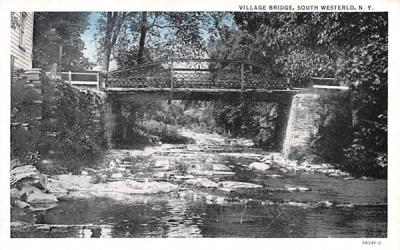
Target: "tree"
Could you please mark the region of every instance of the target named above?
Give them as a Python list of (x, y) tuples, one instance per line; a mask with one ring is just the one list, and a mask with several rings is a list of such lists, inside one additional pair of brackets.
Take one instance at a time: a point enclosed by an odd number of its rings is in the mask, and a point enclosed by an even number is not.
[(88, 59), (83, 55), (84, 43), (81, 38), (81, 34), (87, 29), (89, 24), (88, 19), (89, 14), (85, 12), (35, 12), (34, 17), (33, 54), (33, 66), (36, 67), (50, 70), (53, 63), (58, 63), (59, 53), (59, 47), (63, 46), (62, 63), (62, 70), (66, 71), (67, 70), (78, 71), (86, 69), (91, 66)]
[(132, 12), (127, 15), (126, 24), (121, 31), (122, 35), (116, 45), (113, 53), (119, 67), (123, 68), (143, 63), (149, 61), (174, 57), (187, 57), (200, 56), (204, 54), (204, 38), (202, 35), (209, 23), (209, 19), (207, 15), (203, 13), (187, 12)]
[(345, 149), (347, 160), (346, 164), (349, 169), (365, 174), (379, 175), (386, 172), (387, 164), (387, 72), (388, 54), (387, 13), (234, 13), (234, 18), (238, 29), (232, 29), (210, 43), (209, 50), (212, 58), (233, 58), (242, 57), (264, 64), (276, 69), (286, 77), (292, 79), (300, 86), (308, 81), (308, 76), (333, 77), (342, 84), (350, 87), (353, 113), (353, 142)]
[(98, 35), (98, 40), (100, 40), (100, 49), (102, 53), (102, 58), (101, 56), (102, 64), (102, 71), (108, 71), (109, 67), (110, 59), (112, 50), (115, 44), (116, 43), (127, 14), (126, 12), (107, 12), (103, 14), (103, 18), (99, 19), (98, 31), (99, 37)]

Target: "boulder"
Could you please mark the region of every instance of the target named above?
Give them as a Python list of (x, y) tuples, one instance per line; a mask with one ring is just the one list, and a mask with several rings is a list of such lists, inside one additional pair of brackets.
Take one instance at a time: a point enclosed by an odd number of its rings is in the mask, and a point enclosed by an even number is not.
[(22, 221), (14, 221), (10, 222), (10, 227), (13, 229), (26, 227), (30, 225), (30, 223)]
[(206, 178), (197, 178), (195, 179), (191, 179), (186, 181), (185, 183), (191, 185), (198, 187), (210, 188), (214, 188), (218, 187), (218, 184)]
[(28, 207), (32, 206), (28, 203), (20, 200), (16, 200), (14, 204), (15, 206), (21, 209), (23, 209), (27, 207)]
[(92, 177), (91, 176), (73, 175), (59, 175), (54, 177), (58, 180), (53, 183), (54, 184), (59, 188), (70, 190), (75, 190), (84, 189), (90, 186), (91, 186)]
[(50, 193), (55, 193), (56, 197), (57, 195), (58, 194), (65, 194), (69, 191), (68, 190), (64, 188), (61, 181), (51, 178), (49, 178), (47, 188)]
[(27, 196), (26, 200), (28, 203), (35, 204), (46, 204), (59, 202), (58, 201), (55, 195), (39, 192), (35, 192), (28, 195)]
[(224, 175), (235, 175), (235, 173), (230, 171), (211, 171), (211, 175), (213, 176)]
[(212, 170), (217, 171), (225, 171), (229, 172), (232, 170), (229, 167), (223, 164), (213, 164), (212, 169)]
[(228, 189), (248, 189), (262, 188), (263, 186), (256, 184), (243, 182), (229, 181), (223, 181), (219, 183), (219, 185), (221, 188)]
[(270, 169), (270, 166), (264, 163), (260, 162), (255, 162), (251, 163), (248, 167), (249, 167), (249, 169), (260, 171), (264, 171)]
[(41, 189), (46, 189), (47, 182), (47, 178), (43, 175), (39, 173), (35, 166), (31, 165), (24, 165), (26, 166), (17, 167), (12, 170), (10, 174), (10, 182), (11, 186), (15, 186), (22, 181), (28, 181), (30, 184), (35, 186)]
[(281, 153), (272, 153), (271, 156), (271, 160), (276, 163), (281, 164), (287, 163), (286, 162), (286, 161), (284, 157)]
[(10, 163), (11, 169), (13, 169), (19, 167), (23, 166), (22, 165), (22, 162), (18, 159), (13, 159), (13, 161), (12, 159)]
[(73, 191), (75, 192), (70, 192), (66, 198), (67, 199), (86, 199), (91, 198), (94, 196), (89, 193), (91, 192), (87, 192)]
[(121, 173), (115, 173), (111, 175), (111, 178), (123, 178), (123, 174)]
[(25, 182), (24, 184), (23, 182), (23, 187), (21, 189), (20, 194), (23, 195), (29, 195), (33, 193), (41, 193), (42, 191), (38, 188), (29, 184), (30, 183)]
[(287, 187), (287, 189), (286, 187), (287, 191), (291, 192), (298, 191), (304, 192), (305, 191), (309, 191), (312, 189), (305, 187)]
[(175, 175), (174, 174), (173, 179), (178, 180), (186, 180), (196, 178), (192, 175)]
[(167, 160), (157, 160), (154, 164), (154, 165), (156, 168), (165, 167), (169, 168), (170, 166), (170, 162)]
[(163, 193), (167, 193), (175, 190), (179, 187), (177, 185), (166, 182), (156, 182), (152, 181), (143, 183), (144, 182), (139, 182), (132, 180), (126, 180), (122, 181), (116, 181), (107, 183), (103, 183), (93, 184), (86, 190), (95, 196), (103, 197), (103, 194), (121, 193), (122, 194), (148, 194)]
[(55, 203), (48, 203), (46, 204), (42, 203), (40, 204), (31, 204), (33, 205), (29, 207), (30, 212), (31, 211), (44, 211), (48, 210), (57, 206), (57, 204)]
[(22, 195), (22, 193), (16, 188), (12, 188), (10, 191), (10, 197), (13, 198), (19, 199)]

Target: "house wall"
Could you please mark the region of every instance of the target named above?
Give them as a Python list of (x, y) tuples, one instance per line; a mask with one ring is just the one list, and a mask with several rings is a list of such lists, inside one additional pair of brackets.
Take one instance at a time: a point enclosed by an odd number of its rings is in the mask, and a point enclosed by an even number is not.
[[(11, 35), (10, 42), (11, 52), (11, 56), (14, 57), (14, 66), (13, 64), (14, 69), (32, 69), (32, 59), (33, 37), (33, 25), (34, 17), (33, 19), (34, 14), (33, 12), (15, 12), (13, 14), (16, 21), (16, 25), (11, 25)], [(24, 26), (24, 33), (22, 43), (20, 43), (20, 27), (23, 13), (26, 15)]]

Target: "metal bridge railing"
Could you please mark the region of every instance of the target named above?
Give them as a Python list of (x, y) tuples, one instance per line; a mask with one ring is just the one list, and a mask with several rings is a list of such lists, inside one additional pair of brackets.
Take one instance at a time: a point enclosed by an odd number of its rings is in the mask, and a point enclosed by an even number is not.
[(181, 58), (177, 59), (170, 59), (153, 62), (126, 69), (116, 70), (105, 73), (102, 79), (102, 87), (106, 89), (115, 88), (154, 88), (171, 89), (171, 91), (175, 88), (190, 88), (239, 89), (243, 90), (247, 89), (266, 88), (270, 89), (272, 88), (285, 89), (289, 87), (286, 81), (278, 80), (271, 77), (271, 71), (266, 66), (245, 60), (225, 60), (203, 59), (190, 59)]

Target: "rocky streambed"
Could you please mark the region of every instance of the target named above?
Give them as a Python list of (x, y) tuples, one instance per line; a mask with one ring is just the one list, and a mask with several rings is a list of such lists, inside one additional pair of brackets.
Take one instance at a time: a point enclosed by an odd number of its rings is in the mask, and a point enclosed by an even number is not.
[(162, 145), (141, 150), (110, 150), (107, 154), (104, 163), (96, 169), (88, 168), (78, 175), (43, 176), (32, 166), (19, 166), (13, 169), (11, 194), (12, 216), (11, 229), (13, 237), (384, 237), (387, 233), (387, 181), (364, 178), (354, 178), (328, 164), (299, 163), (288, 161), (280, 154), (275, 152), (266, 152), (254, 147), (251, 141), (242, 139), (230, 139), (216, 134), (202, 134), (184, 130), (181, 134), (195, 139), (196, 143), (184, 145)]

